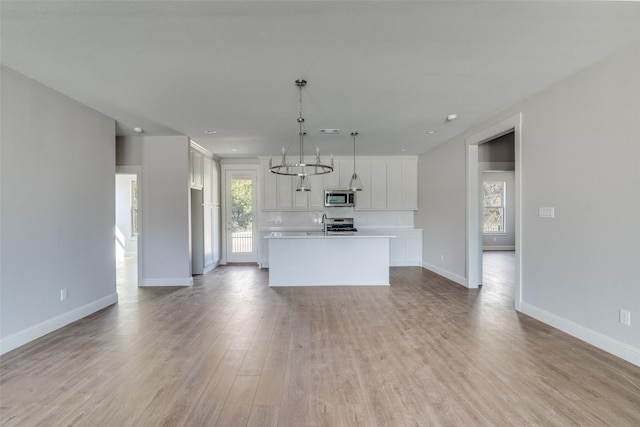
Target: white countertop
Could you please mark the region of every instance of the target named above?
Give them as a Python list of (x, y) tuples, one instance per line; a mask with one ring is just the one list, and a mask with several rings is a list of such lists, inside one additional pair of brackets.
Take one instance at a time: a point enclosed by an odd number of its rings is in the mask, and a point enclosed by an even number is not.
[(272, 231), (264, 236), (265, 239), (281, 239), (285, 238), (288, 239), (359, 239), (382, 238), (394, 238), (395, 236), (391, 234), (373, 231), (343, 232), (330, 232), (326, 234), (321, 231)]

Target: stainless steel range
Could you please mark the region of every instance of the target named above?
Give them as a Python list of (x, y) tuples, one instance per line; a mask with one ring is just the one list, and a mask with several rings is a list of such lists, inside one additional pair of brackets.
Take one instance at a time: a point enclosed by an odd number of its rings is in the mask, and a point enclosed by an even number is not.
[(354, 218), (326, 218), (326, 231), (333, 233), (357, 232), (357, 230), (354, 226)]

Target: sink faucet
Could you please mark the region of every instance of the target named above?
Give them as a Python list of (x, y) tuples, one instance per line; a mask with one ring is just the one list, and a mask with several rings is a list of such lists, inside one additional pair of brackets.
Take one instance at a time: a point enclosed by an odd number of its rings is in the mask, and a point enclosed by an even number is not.
[(321, 222), (323, 225), (323, 232), (326, 233), (327, 233), (327, 217), (326, 213), (323, 213), (322, 215)]

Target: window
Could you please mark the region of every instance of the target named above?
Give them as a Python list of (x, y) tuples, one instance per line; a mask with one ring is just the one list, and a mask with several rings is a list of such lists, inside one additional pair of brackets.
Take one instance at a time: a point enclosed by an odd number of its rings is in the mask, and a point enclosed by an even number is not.
[(505, 205), (506, 181), (483, 181), (483, 233), (505, 233)]

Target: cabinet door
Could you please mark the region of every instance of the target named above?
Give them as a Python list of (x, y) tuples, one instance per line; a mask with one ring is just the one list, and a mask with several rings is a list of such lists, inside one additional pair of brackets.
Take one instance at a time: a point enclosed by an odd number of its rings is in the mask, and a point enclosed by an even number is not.
[(361, 210), (370, 210), (372, 207), (372, 192), (373, 190), (371, 182), (371, 161), (365, 160), (357, 161), (356, 166), (356, 171), (361, 180), (364, 188), (356, 193), (356, 209)]
[(204, 176), (203, 183), (203, 202), (205, 205), (213, 203), (212, 198), (212, 174), (213, 172), (212, 167), (213, 161), (208, 158), (203, 158), (203, 178)]
[(278, 197), (277, 186), (277, 176), (270, 171), (267, 163), (263, 162), (262, 167), (261, 194), (261, 204), (263, 210), (276, 210)]
[(294, 188), (293, 184), (295, 179), (295, 177), (283, 175), (277, 175), (277, 206), (278, 210), (292, 210), (294, 206), (294, 202), (293, 198)]
[(212, 166), (211, 175), (211, 197), (213, 205), (220, 205), (220, 167), (218, 161), (212, 161), (211, 166)]
[(339, 185), (338, 189), (347, 189), (351, 179), (354, 170), (353, 165), (353, 160), (341, 160), (337, 162), (340, 165), (339, 170)]
[(309, 206), (308, 204), (309, 209), (314, 210), (322, 210), (324, 207), (324, 175), (310, 176), (309, 179), (311, 186), (311, 191), (308, 196)]
[(371, 209), (378, 210), (386, 209), (387, 205), (387, 162), (382, 160), (375, 160), (371, 162)]
[(335, 161), (334, 166), (334, 171), (328, 174), (322, 175), (324, 184), (324, 190), (340, 189), (340, 163), (337, 161)]
[(418, 210), (418, 188), (417, 165), (417, 160), (402, 160), (402, 183), (401, 187), (402, 195), (402, 210)]
[(402, 207), (402, 160), (387, 160), (387, 209), (400, 210)]
[(203, 218), (204, 226), (204, 267), (206, 268), (212, 266), (214, 263), (214, 258), (213, 241), (214, 233), (213, 229), (214, 225), (213, 220), (213, 206), (209, 203), (205, 203), (203, 212), (204, 216)]
[(202, 189), (203, 183), (203, 157), (201, 153), (195, 150), (190, 150), (190, 157), (191, 163), (190, 167), (191, 185), (192, 188)]

